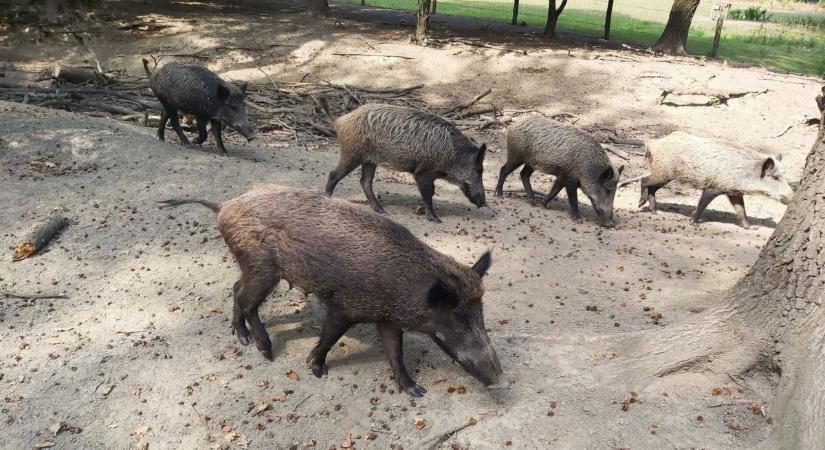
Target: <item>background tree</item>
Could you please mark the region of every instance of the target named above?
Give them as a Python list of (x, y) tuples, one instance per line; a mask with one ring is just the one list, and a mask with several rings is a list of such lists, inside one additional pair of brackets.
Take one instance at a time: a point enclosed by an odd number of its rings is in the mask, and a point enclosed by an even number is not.
[(544, 36), (551, 39), (556, 37), (556, 27), (558, 18), (563, 11), (567, 3), (567, 0), (563, 0), (558, 8), (556, 8), (556, 0), (549, 0), (548, 9), (548, 15), (544, 32)]
[(668, 21), (662, 34), (654, 45), (653, 50), (661, 52), (676, 55), (686, 54), (686, 43), (692, 19), (701, 0), (674, 0), (670, 13)]
[(695, 319), (645, 336), (632, 345), (636, 349), (628, 362), (634, 377), (642, 379), (686, 372), (725, 374), (740, 379), (771, 380), (776, 396), (769, 412), (778, 421), (765, 448), (825, 448), (825, 390), (822, 386), (825, 375), (825, 186), (825, 87), (816, 100), (821, 114), (819, 133), (806, 161), (799, 187), (792, 202), (752, 268), (716, 306)]
[(417, 22), (413, 38), (413, 42), (420, 44), (426, 44), (431, 7), (431, 0), (418, 0)]

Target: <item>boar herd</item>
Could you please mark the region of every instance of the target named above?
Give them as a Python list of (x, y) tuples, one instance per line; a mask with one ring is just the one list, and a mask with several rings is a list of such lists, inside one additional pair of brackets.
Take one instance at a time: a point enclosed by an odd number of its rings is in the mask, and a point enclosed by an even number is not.
[[(166, 208), (197, 202), (215, 211), (220, 232), (241, 270), (240, 278), (234, 285), (232, 331), (242, 345), (254, 344), (266, 359), (273, 360), (272, 343), (257, 310), (281, 279), (307, 294), (315, 294), (327, 309), (319, 341), (306, 360), (316, 377), (327, 375), (326, 355), (349, 328), (358, 323), (375, 323), (399, 389), (417, 398), (427, 392), (410, 375), (404, 364), (402, 344), (404, 330), (429, 335), (449, 356), (489, 388), (502, 385), (502, 369), (485, 327), (482, 304), (483, 278), (492, 263), (489, 251), (470, 268), (426, 245), (404, 227), (388, 219), (372, 188), (378, 165), (413, 174), (421, 196), (419, 212), (435, 223), (440, 221), (433, 206), (434, 181), (441, 178), (458, 187), (475, 207), (486, 206), (483, 172), (486, 144), (476, 144), (451, 123), (440, 116), (406, 107), (368, 103), (335, 119), (323, 98), (318, 103), (335, 128), (340, 145), (340, 161), (329, 174), (324, 192), (273, 185), (259, 186), (237, 198), (218, 203), (200, 199), (172, 199), (161, 202)], [(641, 192), (640, 207), (646, 204), (656, 212), (655, 191), (674, 180), (703, 191), (691, 222), (698, 223), (706, 206), (719, 194), (729, 197), (741, 226), (749, 228), (742, 195), (762, 194), (787, 204), (794, 195), (779, 166), (781, 157), (721, 144), (680, 131), (648, 143), (644, 161), (648, 174), (640, 178)], [(510, 125), (506, 137), (507, 161), (501, 169), (494, 194), (501, 198), (505, 179), (518, 167), (529, 203), (539, 204), (529, 179), (535, 170), (556, 176), (551, 190), (540, 202), (545, 207), (565, 188), (572, 220), (580, 221), (577, 194), (579, 188), (588, 197), (602, 227), (615, 226), (613, 203), (624, 167), (615, 167), (596, 138), (583, 130), (542, 117), (531, 117)], [(184, 145), (189, 143), (178, 122), (179, 112), (196, 117), (199, 145), (207, 139), (207, 122), (220, 152), (226, 156), (221, 131), (226, 126), (250, 140), (255, 136), (244, 108), (245, 85), (234, 86), (202, 66), (170, 63), (151, 71), (143, 60), (152, 90), (164, 108), (157, 134), (161, 141), (168, 121)], [(337, 184), (360, 165), (362, 189), (373, 210), (331, 197)]]

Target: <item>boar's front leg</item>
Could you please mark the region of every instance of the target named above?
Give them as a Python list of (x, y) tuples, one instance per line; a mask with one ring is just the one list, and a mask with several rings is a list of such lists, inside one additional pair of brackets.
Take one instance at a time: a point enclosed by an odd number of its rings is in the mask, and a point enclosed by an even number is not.
[(576, 222), (581, 222), (580, 214), (578, 206), (577, 191), (580, 184), (576, 181), (566, 181), (565, 188), (571, 210), (570, 215), (571, 219)]
[(249, 332), (246, 326), (243, 311), (238, 301), (240, 289), (242, 284), (242, 280), (238, 280), (233, 287), (233, 295), (234, 301), (233, 310), (232, 333), (237, 336), (237, 338), (240, 344), (246, 346), (251, 343)]
[(496, 187), (495, 194), (496, 197), (503, 197), (503, 187), (506, 179), (522, 162), (509, 161), (503, 165), (500, 171), (499, 179)]
[(408, 373), (403, 360), (403, 347), (402, 330), (388, 323), (378, 323), (378, 330), (381, 336), (384, 349), (388, 358), (396, 380), (399, 390), (406, 392), (413, 397), (422, 397), (426, 390), (415, 382)]
[(416, 212), (419, 214), (426, 213), (427, 220), (434, 222), (442, 222), (435, 214), (433, 206), (434, 182), (436, 178), (436, 174), (432, 171), (427, 171), (414, 174), (414, 177), (418, 185), (422, 197), (423, 205), (423, 212), (420, 207)]
[(545, 197), (543, 203), (543, 207), (547, 209), (554, 198), (559, 194), (561, 190), (565, 185), (565, 179), (559, 175), (556, 179), (551, 189)]
[(216, 142), (217, 147), (223, 156), (227, 156), (228, 154), (226, 149), (222, 140), (222, 130), (221, 132), (222, 125), (220, 121), (215, 120), (211, 120), (211, 129)]
[(727, 195), (736, 213), (739, 222), (741, 227), (747, 229), (752, 229), (746, 214), (743, 195), (740, 193), (729, 193)]
[(310, 353), (307, 361), (314, 375), (319, 378), (328, 373), (326, 362), (326, 356), (332, 347), (346, 332), (354, 323), (341, 313), (330, 308), (322, 327), (321, 336), (318, 343)]

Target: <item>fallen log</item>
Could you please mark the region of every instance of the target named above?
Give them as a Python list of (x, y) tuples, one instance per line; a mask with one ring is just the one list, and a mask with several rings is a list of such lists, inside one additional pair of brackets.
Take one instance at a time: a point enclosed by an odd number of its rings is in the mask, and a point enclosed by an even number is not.
[(68, 224), (68, 220), (64, 217), (59, 209), (54, 209), (47, 218), (35, 224), (32, 229), (23, 240), (15, 246), (12, 252), (13, 261), (19, 261), (26, 258), (43, 249), (54, 236), (63, 228)]

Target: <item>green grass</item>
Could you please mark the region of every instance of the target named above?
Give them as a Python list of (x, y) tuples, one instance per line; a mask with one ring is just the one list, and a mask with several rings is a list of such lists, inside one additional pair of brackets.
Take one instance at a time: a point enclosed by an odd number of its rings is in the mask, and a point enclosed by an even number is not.
[[(733, 27), (726, 27), (723, 33), (719, 51), (719, 57), (797, 73), (820, 75), (825, 73), (825, 31), (821, 28), (774, 24), (740, 31)], [(612, 40), (648, 45), (654, 43), (661, 33), (668, 16), (669, 1), (665, 6), (656, 1), (632, 5), (616, 3), (612, 20), (611, 35)], [(558, 30), (599, 37), (603, 35), (604, 2), (597, 0), (580, 0), (570, 3), (559, 19)], [(512, 17), (512, 2), (499, 0), (437, 0), (437, 14), (463, 16), (509, 23)], [(688, 51), (694, 54), (709, 54), (713, 39), (713, 23), (696, 20), (688, 38)], [(519, 11), (519, 23), (541, 27), (545, 23), (547, 7), (545, 1), (521, 0)], [(418, 7), (416, 0), (367, 0), (368, 5), (395, 9), (414, 10)], [(702, 2), (696, 16), (708, 13), (702, 8), (710, 2)], [(360, 0), (339, 0), (345, 3), (360, 4)], [(573, 5), (587, 7), (591, 9), (578, 9)]]

